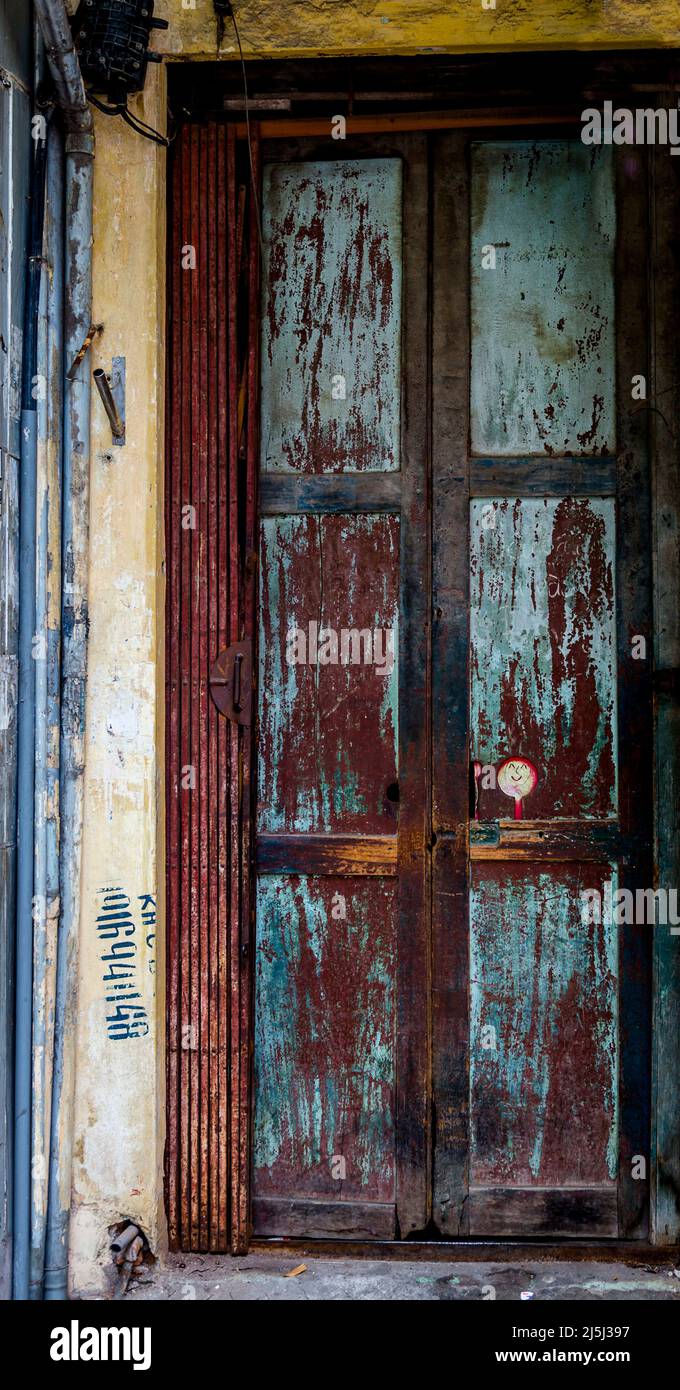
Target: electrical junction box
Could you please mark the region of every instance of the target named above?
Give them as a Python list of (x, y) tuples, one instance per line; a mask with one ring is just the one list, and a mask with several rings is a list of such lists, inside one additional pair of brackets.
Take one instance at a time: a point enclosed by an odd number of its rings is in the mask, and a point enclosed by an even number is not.
[(143, 90), (148, 63), (162, 61), (162, 56), (149, 50), (151, 29), (168, 29), (168, 21), (153, 18), (154, 0), (81, 0), (72, 23), (74, 39), (84, 80), (92, 91), (104, 94), (113, 102), (124, 100), (127, 95)]

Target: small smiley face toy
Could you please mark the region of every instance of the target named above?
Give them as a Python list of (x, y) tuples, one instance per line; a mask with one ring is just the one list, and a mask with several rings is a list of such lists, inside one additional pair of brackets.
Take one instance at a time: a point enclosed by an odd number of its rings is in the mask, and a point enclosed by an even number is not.
[(514, 798), (515, 804), (514, 816), (516, 820), (522, 819), (523, 811), (523, 799), (533, 791), (538, 781), (538, 774), (535, 765), (529, 760), (525, 758), (509, 758), (502, 763), (497, 773), (497, 785), (503, 793)]

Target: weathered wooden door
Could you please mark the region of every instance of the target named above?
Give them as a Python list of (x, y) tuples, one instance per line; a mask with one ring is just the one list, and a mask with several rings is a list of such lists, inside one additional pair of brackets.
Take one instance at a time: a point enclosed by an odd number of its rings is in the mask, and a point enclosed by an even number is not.
[(428, 599), (426, 391), (427, 369), (427, 285), (422, 263), (427, 211), (426, 143), (413, 136), (338, 157), (338, 145), (282, 152), (263, 169), (264, 253), (261, 378), (261, 524), (253, 1224), (256, 1234), (388, 1237), (423, 1227), (426, 1215), (427, 1149), (427, 673)]
[(648, 886), (651, 831), (649, 525), (645, 410), (636, 405), (635, 383), (647, 377), (645, 290), (645, 165), (639, 152), (616, 165), (611, 152), (564, 140), (466, 142), (453, 134), (437, 141), (435, 194), (433, 464), (434, 551), (433, 968), (434, 1223), (441, 1234), (638, 1236), (646, 1232), (649, 1162), (649, 926), (618, 925), (608, 906), (618, 887)]
[[(609, 921), (608, 896), (621, 886), (648, 886), (651, 817), (648, 498), (645, 412), (635, 406), (634, 378), (646, 375), (644, 248), (645, 168), (639, 153), (616, 169), (611, 153), (566, 140), (472, 142), (462, 133), (433, 138), (428, 162), (425, 136), (378, 142), (339, 157), (336, 147), (281, 150), (265, 164), (261, 390), (261, 530), (253, 1228), (258, 1235), (635, 1236), (646, 1232), (649, 1158), (649, 928)], [(603, 909), (586, 919), (584, 892)]]

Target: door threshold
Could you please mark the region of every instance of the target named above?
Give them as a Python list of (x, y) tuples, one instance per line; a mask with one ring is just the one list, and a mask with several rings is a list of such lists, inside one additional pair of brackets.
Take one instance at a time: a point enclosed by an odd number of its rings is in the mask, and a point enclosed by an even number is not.
[(354, 1241), (305, 1238), (270, 1237), (253, 1239), (250, 1243), (248, 1254), (289, 1254), (295, 1258), (303, 1254), (316, 1258), (338, 1258), (376, 1260), (426, 1260), (432, 1262), (497, 1262), (501, 1260), (532, 1262), (537, 1261), (568, 1261), (577, 1258), (597, 1262), (620, 1261), (632, 1265), (676, 1266), (679, 1258), (678, 1247), (656, 1247), (642, 1242), (613, 1239), (595, 1244), (581, 1238), (566, 1238), (558, 1243), (553, 1240), (426, 1240), (393, 1241), (389, 1240)]

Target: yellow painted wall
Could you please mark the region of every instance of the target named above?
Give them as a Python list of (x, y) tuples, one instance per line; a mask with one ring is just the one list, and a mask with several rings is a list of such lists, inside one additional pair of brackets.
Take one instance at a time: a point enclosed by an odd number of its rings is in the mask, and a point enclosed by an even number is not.
[[(495, 8), (483, 9), (483, 0), (324, 0), (237, 0), (233, 3), (245, 55), (262, 57), (325, 56), (350, 53), (377, 56), (428, 52), (505, 51), (513, 49), (652, 47), (676, 45), (680, 36), (680, 9), (677, 0), (496, 0)], [(213, 0), (162, 0), (155, 12), (170, 21), (170, 30), (155, 42), (160, 50), (174, 56), (208, 57), (229, 56), (236, 50), (232, 24), (226, 19), (222, 47), (218, 49)]]
[[(113, 355), (125, 355), (127, 370), (127, 443), (113, 448), (107, 421), (96, 392), (92, 404), (90, 623), (86, 785), (70, 1272), (73, 1293), (107, 1293), (111, 1267), (107, 1227), (127, 1216), (140, 1223), (158, 1253), (164, 1242), (162, 1169), (165, 1097), (163, 742), (163, 416), (166, 212), (165, 153), (116, 120), (96, 115), (93, 319), (105, 324), (92, 352), (91, 366), (109, 369)], [(680, 38), (680, 0), (538, 0), (497, 0), (496, 10), (485, 11), (477, 0), (381, 0), (309, 0), (235, 0), (246, 56), (418, 53), (570, 47), (666, 46)], [(101, 888), (120, 884), (138, 910), (141, 894), (155, 895), (158, 919), (155, 943), (147, 944), (137, 910), (138, 982), (151, 1027), (146, 1038), (112, 1042), (106, 1034), (102, 952), (95, 925)], [(170, 19), (170, 32), (156, 35), (154, 46), (174, 58), (215, 58), (217, 33), (211, 0), (196, 0), (195, 8), (183, 8), (182, 0), (159, 0), (156, 13)], [(165, 68), (151, 67), (144, 96), (132, 105), (153, 126), (164, 128)], [(227, 21), (222, 57), (234, 59), (233, 36)]]
[[(107, 419), (96, 391), (92, 399), (88, 696), (86, 714), (86, 775), (71, 1249), (71, 1286), (76, 1292), (107, 1292), (105, 1272), (111, 1265), (106, 1228), (128, 1216), (141, 1225), (157, 1250), (163, 1241), (162, 1168), (164, 1137), (164, 933), (142, 922), (142, 895), (153, 895), (162, 920), (164, 867), (162, 862), (163, 768), (163, 634), (162, 513), (164, 348), (165, 154), (123, 124), (96, 114), (93, 317), (105, 326), (93, 349), (90, 367), (110, 370), (113, 355), (126, 357), (126, 444), (113, 448)], [(148, 1015), (149, 1033), (145, 1036), (111, 1041), (107, 1035), (103, 953), (111, 948), (97, 937), (96, 921), (105, 887), (118, 886), (129, 896), (136, 930), (135, 984)], [(165, 69), (153, 69), (143, 102), (135, 105), (147, 121), (164, 126)]]

